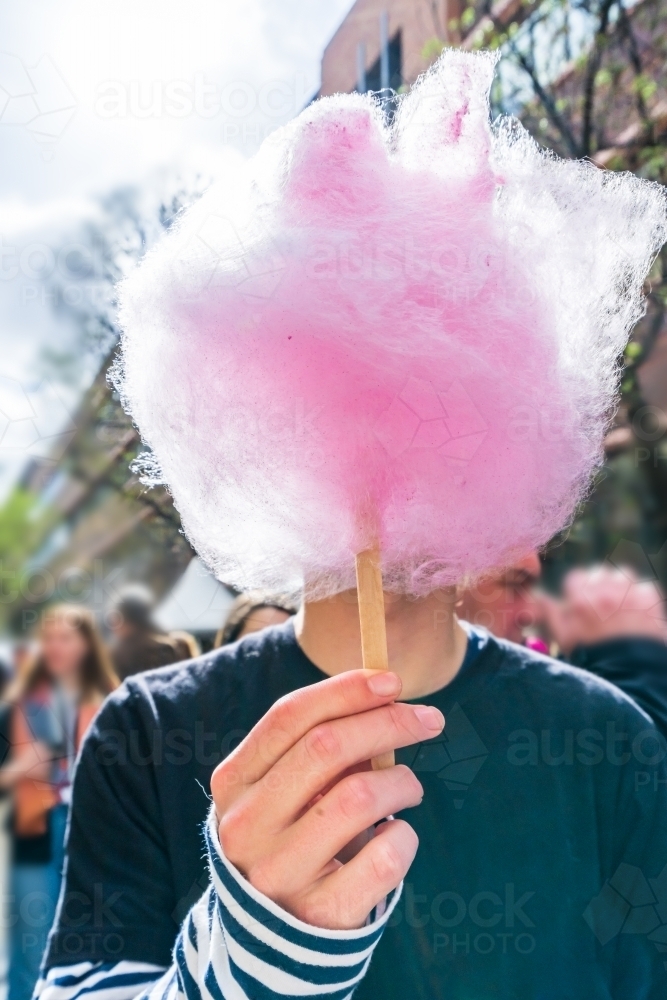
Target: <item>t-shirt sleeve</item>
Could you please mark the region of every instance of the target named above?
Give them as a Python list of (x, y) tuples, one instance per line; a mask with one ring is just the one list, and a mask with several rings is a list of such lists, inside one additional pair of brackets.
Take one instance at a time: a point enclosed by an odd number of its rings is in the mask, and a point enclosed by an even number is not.
[(172, 917), (176, 904), (163, 828), (163, 818), (152, 762), (150, 730), (145, 723), (137, 692), (125, 685), (112, 696), (95, 719), (84, 742), (74, 777), (64, 877), (58, 906), (45, 957), (45, 967), (84, 962), (116, 962), (120, 959), (168, 966), (178, 926)]

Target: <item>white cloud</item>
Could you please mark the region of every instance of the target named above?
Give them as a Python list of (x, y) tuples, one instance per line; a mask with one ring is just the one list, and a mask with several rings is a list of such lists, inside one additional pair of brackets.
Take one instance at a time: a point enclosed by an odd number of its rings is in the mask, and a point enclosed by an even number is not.
[[(213, 177), (222, 162), (252, 155), (264, 135), (294, 115), (318, 88), (321, 52), (352, 0), (97, 0), (34, 0), (30, 4), (9, 0), (0, 7), (0, 163), (0, 377), (16, 379), (28, 389), (35, 380), (35, 359), (44, 343), (55, 347), (68, 331), (53, 315), (49, 301), (37, 301), (26, 289), (25, 274), (11, 278), (15, 256), (2, 255), (2, 247), (20, 252), (35, 245), (57, 246), (59, 234), (71, 233), (80, 221), (96, 212), (96, 198), (122, 184), (140, 184), (164, 167), (187, 174), (196, 170)], [(0, 455), (0, 495), (21, 464), (20, 454), (10, 460)]]

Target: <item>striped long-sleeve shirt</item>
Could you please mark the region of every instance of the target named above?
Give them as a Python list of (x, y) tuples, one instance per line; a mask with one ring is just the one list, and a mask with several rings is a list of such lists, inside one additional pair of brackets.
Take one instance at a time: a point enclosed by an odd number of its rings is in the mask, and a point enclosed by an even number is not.
[(205, 827), (211, 882), (203, 896), (188, 913), (175, 944), (172, 966), (165, 970), (152, 964), (124, 960), (117, 963), (89, 963), (51, 967), (37, 985), (35, 1000), (139, 1000), (272, 1000), (302, 997), (346, 1000), (367, 971), (373, 952), (402, 890), (397, 888), (363, 928), (349, 932), (315, 928), (295, 918), (255, 889), (224, 856), (218, 839), (216, 819), (211, 815)]

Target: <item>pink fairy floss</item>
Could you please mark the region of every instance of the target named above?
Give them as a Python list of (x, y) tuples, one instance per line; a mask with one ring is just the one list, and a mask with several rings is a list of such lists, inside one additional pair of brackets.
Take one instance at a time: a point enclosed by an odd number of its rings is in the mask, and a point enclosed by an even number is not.
[(122, 348), (115, 375), (123, 398), (152, 454), (144, 464), (148, 481), (168, 483), (189, 540), (219, 577), (238, 588), (305, 589), (312, 598), (354, 587), (354, 553), (379, 540), (385, 589), (418, 595), (477, 576), (543, 544), (571, 518), (598, 463), (617, 388), (619, 356), (643, 308), (642, 286), (653, 257), (667, 236), (665, 193), (659, 185), (545, 153), (515, 120), (489, 121), (488, 95), (496, 59), (491, 54), (448, 51), (403, 99), (391, 126), (371, 96), (354, 94), (321, 99), (267, 139), (242, 177), (222, 178), (178, 222), (121, 287)]

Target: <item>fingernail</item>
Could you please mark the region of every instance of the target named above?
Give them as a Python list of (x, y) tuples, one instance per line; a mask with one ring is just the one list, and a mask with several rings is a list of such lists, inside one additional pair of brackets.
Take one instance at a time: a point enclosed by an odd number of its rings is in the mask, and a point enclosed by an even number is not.
[(444, 716), (437, 708), (430, 706), (418, 706), (413, 709), (416, 716), (425, 728), (431, 731), (439, 732), (444, 728), (445, 722)]
[(395, 696), (400, 692), (402, 685), (399, 677), (394, 673), (387, 671), (375, 671), (367, 680), (368, 686), (372, 693), (378, 696)]

